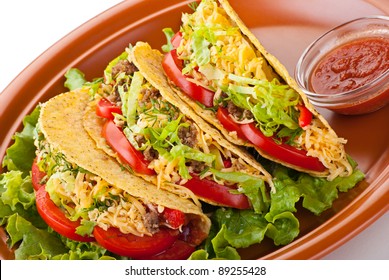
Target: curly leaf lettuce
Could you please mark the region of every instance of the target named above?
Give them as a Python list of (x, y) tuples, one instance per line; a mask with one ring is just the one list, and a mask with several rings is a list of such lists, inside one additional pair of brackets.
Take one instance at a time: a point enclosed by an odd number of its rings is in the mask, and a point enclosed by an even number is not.
[[(261, 243), (265, 237), (272, 239), (276, 246), (285, 245), (291, 243), (299, 234), (299, 222), (294, 214), (297, 210), (296, 203), (302, 199), (302, 206), (316, 215), (320, 214), (327, 209), (331, 208), (334, 200), (337, 199), (339, 191), (344, 192), (354, 187), (359, 182), (364, 179), (364, 174), (359, 170), (354, 167), (354, 173), (348, 177), (339, 177), (332, 181), (328, 181), (323, 178), (316, 178), (304, 173), (299, 173), (282, 166), (277, 165), (273, 172), (275, 191), (270, 193), (270, 206), (267, 213), (258, 213), (253, 210), (241, 210), (222, 208), (217, 209), (212, 216), (212, 222), (214, 229), (217, 233), (209, 236), (205, 244), (204, 248), (193, 253), (191, 259), (203, 259), (220, 258), (224, 255), (219, 253), (225, 249), (228, 251), (235, 248), (244, 248), (256, 244)], [(356, 167), (354, 162), (350, 159), (351, 163)], [(218, 243), (217, 239), (223, 241)]]
[(21, 243), (15, 251), (15, 259), (51, 259), (54, 255), (62, 254), (68, 251), (56, 234), (50, 233), (47, 230), (39, 229), (34, 226), (28, 221), (17, 214), (14, 214), (9, 217), (6, 229), (10, 237), (10, 246), (12, 247), (16, 244), (21, 241)]
[(8, 171), (15, 170), (21, 171), (25, 175), (27, 175), (31, 169), (32, 163), (35, 156), (34, 136), (34, 132), (35, 126), (39, 117), (40, 110), (40, 106), (38, 105), (31, 114), (24, 117), (23, 122), (23, 130), (20, 132), (16, 132), (13, 137), (14, 144), (6, 150), (6, 154), (2, 162), (2, 166), (7, 168)]
[(85, 74), (81, 71), (80, 70), (75, 68), (70, 68), (65, 74), (66, 80), (64, 84), (64, 86), (68, 88), (70, 90), (74, 90), (80, 88), (86, 83)]

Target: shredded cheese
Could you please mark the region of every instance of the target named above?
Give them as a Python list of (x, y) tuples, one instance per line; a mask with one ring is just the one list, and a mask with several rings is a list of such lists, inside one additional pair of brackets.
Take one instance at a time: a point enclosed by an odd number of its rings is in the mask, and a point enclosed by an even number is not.
[(307, 151), (307, 155), (318, 158), (329, 171), (329, 174), (327, 180), (332, 180), (338, 176), (350, 176), (354, 170), (347, 159), (347, 155), (343, 147), (347, 140), (340, 138), (333, 132), (324, 127), (318, 119), (314, 119), (307, 129), (304, 130), (301, 136), (297, 139), (297, 143)]
[[(149, 235), (153, 234), (148, 229), (144, 219), (146, 212), (146, 202), (138, 198), (134, 198), (119, 188), (111, 186), (99, 177), (91, 174), (86, 174), (78, 171), (74, 177), (74, 188), (68, 188), (66, 180), (62, 180), (53, 175), (51, 182), (55, 188), (55, 194), (60, 196), (64, 204), (70, 215), (77, 213), (87, 212), (88, 219), (96, 223), (96, 225), (104, 229), (111, 227), (115, 227), (125, 234), (130, 233), (138, 236)], [(101, 207), (94, 207), (95, 200)], [(72, 205), (74, 207), (66, 207), (68, 205)]]
[[(202, 1), (199, 6), (193, 14), (183, 14), (182, 18), (183, 26), (206, 26), (212, 28), (216, 37), (216, 43), (210, 46), (210, 64), (220, 71), (226, 73), (232, 73), (239, 76), (263, 80), (264, 79), (271, 81), (276, 75), (272, 69), (267, 63), (260, 52), (256, 50), (246, 39), (232, 21), (230, 21), (225, 11), (220, 7), (216, 1)], [(207, 88), (216, 88), (231, 83), (227, 75), (223, 78), (209, 80), (202, 74), (192, 70), (189, 75), (194, 78), (188, 78), (193, 82)], [(184, 36), (177, 50), (180, 58), (184, 59), (193, 56), (192, 41), (191, 36)], [(191, 32), (190, 29), (183, 29), (187, 32)]]

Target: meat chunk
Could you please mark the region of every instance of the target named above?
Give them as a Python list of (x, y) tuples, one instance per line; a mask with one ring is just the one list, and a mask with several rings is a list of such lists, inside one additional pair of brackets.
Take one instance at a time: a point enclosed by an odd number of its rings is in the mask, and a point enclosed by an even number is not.
[(149, 146), (144, 150), (143, 154), (145, 158), (147, 161), (151, 161), (158, 158), (159, 156), (159, 155), (158, 151), (153, 148), (154, 147)]
[(119, 73), (123, 72), (127, 74), (125, 75), (131, 75), (135, 72), (138, 71), (137, 67), (132, 63), (127, 60), (120, 60), (116, 65), (112, 67), (112, 73), (111, 71), (112, 77), (116, 77)]
[(253, 117), (253, 115), (249, 110), (243, 109), (237, 106), (231, 101), (230, 100), (227, 104), (227, 109), (229, 113), (230, 114), (237, 120), (252, 119)]
[(194, 147), (197, 141), (197, 130), (194, 124), (190, 124), (189, 126), (181, 126), (178, 131), (178, 136), (182, 143), (190, 147)]
[(157, 89), (153, 88), (145, 88), (141, 90), (142, 97), (140, 101), (139, 99), (139, 104), (141, 107), (145, 106), (153, 100), (157, 99), (160, 97), (160, 93)]
[(203, 162), (198, 161), (194, 160), (191, 160), (186, 162), (186, 165), (188, 168), (189, 173), (194, 173), (198, 174), (205, 170), (207, 167), (207, 165)]
[(150, 233), (154, 233), (158, 231), (159, 227), (159, 217), (157, 212), (152, 211), (147, 213), (144, 216), (144, 224), (146, 228)]

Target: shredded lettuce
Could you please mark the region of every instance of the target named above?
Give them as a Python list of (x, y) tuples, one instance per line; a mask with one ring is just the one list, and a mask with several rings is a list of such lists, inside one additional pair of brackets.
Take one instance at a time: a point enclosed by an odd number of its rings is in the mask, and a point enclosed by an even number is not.
[(126, 91), (122, 98), (122, 104), (123, 102), (122, 109), (123, 115), (126, 116), (127, 125), (130, 126), (134, 125), (136, 121), (137, 101), (139, 95), (141, 91), (144, 79), (142, 75), (138, 70), (136, 73), (135, 71), (131, 80), (130, 88)]
[(199, 26), (192, 34), (192, 42), (193, 54), (196, 62), (198, 66), (201, 66), (206, 64), (209, 63), (210, 59), (210, 50), (208, 47), (211, 43), (211, 42), (215, 43), (216, 39), (214, 34), (211, 30), (211, 29), (205, 26)]
[(299, 102), (300, 98), (298, 93), (287, 85), (280, 84), (278, 80), (274, 78), (271, 82), (263, 80), (259, 81), (247, 78), (241, 78), (234, 75), (229, 75), (235, 82), (239, 82), (239, 84), (230, 84), (228, 90), (229, 97), (233, 103), (237, 106), (251, 111), (260, 129), (265, 136), (270, 137), (276, 134), (279, 129), (285, 127), (293, 131), (299, 129), (298, 120), (298, 113), (294, 108)]
[(180, 115), (178, 118), (169, 122), (165, 125), (161, 127), (149, 127), (142, 129), (141, 134), (149, 136), (148, 144), (152, 146), (160, 155), (170, 161), (178, 160), (179, 173), (182, 178), (189, 179), (191, 178), (186, 163), (187, 160), (194, 160), (211, 164), (215, 160), (216, 156), (213, 154), (207, 154), (183, 144), (178, 135), (180, 127), (187, 127), (188, 123), (182, 122), (183, 115)]

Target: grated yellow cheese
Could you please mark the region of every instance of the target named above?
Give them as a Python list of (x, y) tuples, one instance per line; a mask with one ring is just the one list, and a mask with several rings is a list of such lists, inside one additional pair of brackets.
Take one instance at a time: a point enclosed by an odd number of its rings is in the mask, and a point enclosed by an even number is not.
[[(94, 175), (79, 172), (75, 175), (74, 188), (67, 188), (65, 181), (54, 177), (51, 183), (55, 184), (55, 193), (60, 196), (64, 203), (73, 205), (75, 207), (65, 207), (69, 211), (71, 215), (75, 213), (81, 213), (87, 211), (89, 220), (95, 222), (97, 226), (106, 229), (110, 227), (115, 227), (125, 234), (130, 233), (138, 236), (149, 235), (153, 235), (146, 226), (144, 219), (146, 212), (146, 202), (138, 198), (134, 198), (121, 189), (111, 186), (99, 177)], [(95, 200), (108, 206), (96, 208), (94, 205)], [(117, 196), (117, 199), (112, 199), (113, 196)], [(93, 208), (92, 211), (88, 209)]]
[(307, 151), (307, 155), (318, 158), (329, 171), (327, 179), (331, 181), (338, 176), (350, 176), (354, 170), (347, 159), (347, 155), (344, 149), (344, 144), (346, 144), (347, 140), (340, 138), (331, 130), (327, 128), (317, 119), (313, 119), (311, 124), (304, 130), (301, 136), (297, 139), (297, 143)]
[[(232, 73), (239, 76), (271, 81), (277, 76), (272, 69), (267, 63), (260, 52), (256, 50), (242, 34), (239, 29), (229, 18), (224, 10), (218, 6), (217, 1), (202, 1), (199, 6), (193, 14), (183, 14), (182, 19), (183, 26), (204, 26), (211, 27), (216, 35), (216, 43), (210, 47), (210, 64), (220, 71), (227, 73)], [(213, 79), (209, 80), (197, 71), (193, 71), (189, 74), (194, 78), (187, 78), (191, 81), (207, 88), (211, 87), (216, 88), (231, 83), (227, 75), (222, 79)], [(192, 41), (191, 36), (184, 36), (177, 50), (180, 58), (184, 59), (193, 56)], [(186, 28), (185, 31), (190, 32)]]

